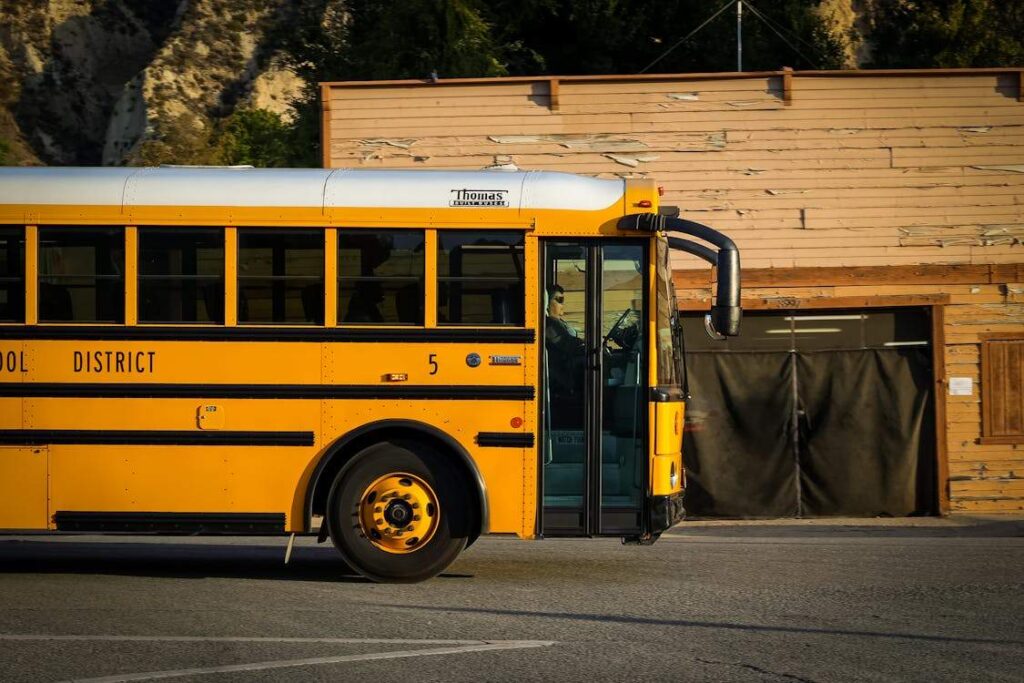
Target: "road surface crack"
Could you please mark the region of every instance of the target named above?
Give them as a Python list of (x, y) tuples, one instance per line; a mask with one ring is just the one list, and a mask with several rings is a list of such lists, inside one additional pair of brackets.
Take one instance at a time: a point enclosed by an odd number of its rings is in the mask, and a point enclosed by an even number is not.
[(727, 666), (746, 669), (760, 674), (774, 676), (783, 678), (787, 680), (798, 681), (802, 683), (816, 683), (812, 680), (791, 674), (771, 671), (754, 665), (741, 662), (730, 662), (698, 658), (694, 658), (695, 661), (707, 664)]

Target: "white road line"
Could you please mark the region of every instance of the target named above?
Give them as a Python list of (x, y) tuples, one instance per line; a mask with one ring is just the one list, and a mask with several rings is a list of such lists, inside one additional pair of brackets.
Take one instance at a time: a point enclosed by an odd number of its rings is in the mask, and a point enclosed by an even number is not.
[(190, 636), (131, 636), (109, 635), (58, 635), (36, 634), (0, 634), (0, 641), (102, 641), (109, 642), (181, 642), (298, 643), (357, 644), (412, 644), (435, 645), (475, 645), (493, 642), (535, 642), (533, 641), (501, 641), (455, 640), (400, 639), (342, 638), (274, 637), (212, 637)]
[(552, 646), (556, 641), (486, 641), (329, 638), (200, 637), (148, 636), (109, 636), (0, 634), (0, 641), (32, 641), (53, 640), (76, 641), (155, 642), (222, 642), (277, 643), (383, 644), (402, 644), (449, 645), (444, 647), (288, 660), (281, 660), (222, 666), (134, 673), (84, 679), (73, 679), (73, 683), (122, 683), (132, 681), (144, 681), (218, 673), (243, 672), (352, 662), (467, 653), (472, 652), (534, 648)]
[(67, 683), (121, 683), (133, 681), (147, 681), (186, 676), (193, 676), (218, 673), (245, 672), (361, 661), (379, 660), (485, 651), (532, 648), (549, 646), (554, 642), (540, 641), (498, 641), (471, 645), (418, 650), (411, 650), (289, 660), (282, 660), (223, 666), (164, 671), (157, 671), (83, 679), (74, 679)]

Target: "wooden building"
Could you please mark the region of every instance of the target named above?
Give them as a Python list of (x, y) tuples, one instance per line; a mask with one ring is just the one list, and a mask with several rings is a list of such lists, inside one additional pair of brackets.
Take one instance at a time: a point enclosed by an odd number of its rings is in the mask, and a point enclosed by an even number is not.
[[(903, 446), (927, 451), (928, 467), (902, 476), (930, 480), (933, 502), (906, 511), (991, 513), (1024, 511), (1024, 69), (780, 72), (382, 82), (323, 83), (323, 162), (326, 167), (391, 168), (473, 168), (510, 166), (606, 176), (651, 175), (664, 187), (663, 204), (680, 206), (683, 216), (727, 232), (741, 247), (750, 352), (764, 339), (768, 350), (798, 354), (801, 350), (769, 343), (780, 324), (793, 327), (791, 338), (800, 338), (800, 320), (817, 319), (867, 349), (871, 326), (885, 330), (877, 349), (924, 346), (929, 356), (926, 419), (916, 422), (924, 440)], [(711, 292), (706, 270), (680, 255), (675, 281), (683, 309), (704, 309)], [(871, 511), (872, 507), (832, 508), (820, 502), (761, 508), (767, 515)], [(848, 431), (832, 435), (825, 445), (854, 441), (869, 450), (880, 434)], [(812, 473), (796, 472), (796, 493), (816, 484)], [(899, 338), (922, 320), (927, 328), (923, 340)], [(793, 431), (808, 407), (794, 398)], [(726, 514), (760, 514), (741, 505)], [(750, 466), (734, 475), (747, 478)]]

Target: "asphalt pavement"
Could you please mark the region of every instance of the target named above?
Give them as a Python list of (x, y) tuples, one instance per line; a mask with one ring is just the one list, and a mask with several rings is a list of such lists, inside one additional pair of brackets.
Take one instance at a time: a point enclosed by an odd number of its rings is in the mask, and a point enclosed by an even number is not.
[(284, 565), (285, 539), (64, 536), (0, 536), (0, 681), (127, 680), (219, 681), (523, 681), (681, 681), (1022, 680), (1024, 668), (1024, 519), (936, 519), (683, 523), (651, 547), (623, 546), (615, 539), (523, 541), (490, 537), (481, 539), (440, 577), (417, 585), (376, 585), (351, 575), (330, 546), (299, 538), (289, 566)]

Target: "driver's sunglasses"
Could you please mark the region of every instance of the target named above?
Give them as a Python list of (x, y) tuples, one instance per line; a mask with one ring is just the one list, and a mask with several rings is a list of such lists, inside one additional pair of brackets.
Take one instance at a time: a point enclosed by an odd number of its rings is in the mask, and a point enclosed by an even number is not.
[(552, 298), (556, 303), (563, 304), (564, 302), (564, 296), (556, 296)]

